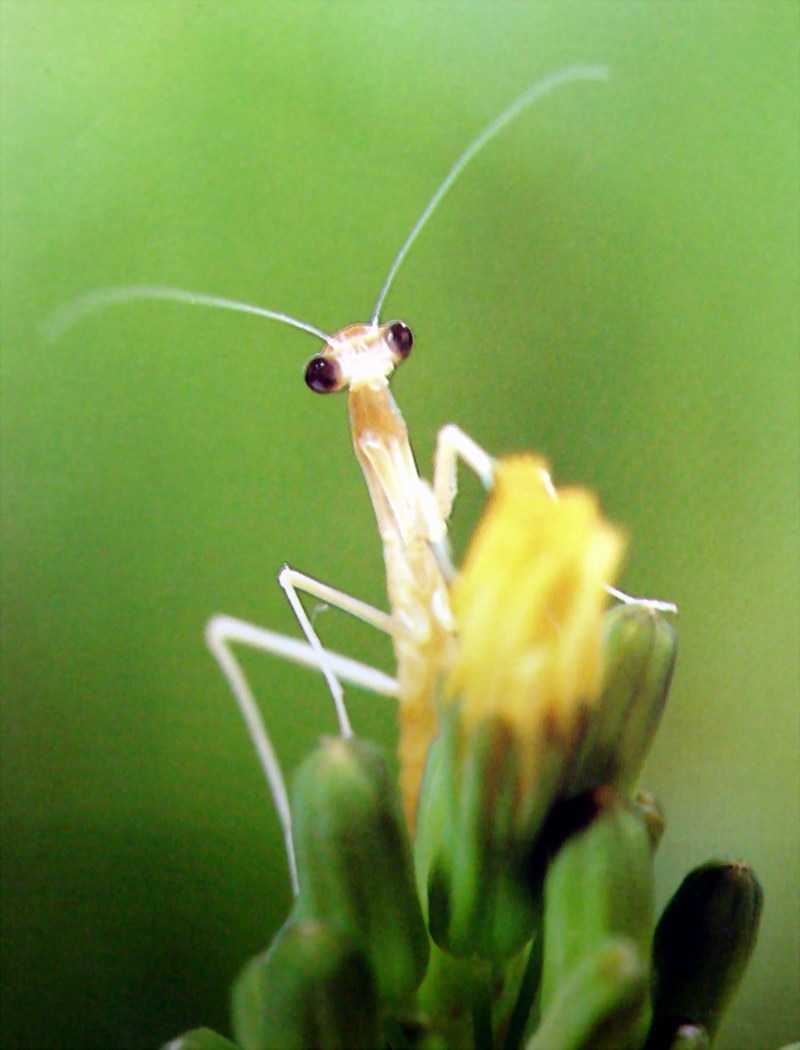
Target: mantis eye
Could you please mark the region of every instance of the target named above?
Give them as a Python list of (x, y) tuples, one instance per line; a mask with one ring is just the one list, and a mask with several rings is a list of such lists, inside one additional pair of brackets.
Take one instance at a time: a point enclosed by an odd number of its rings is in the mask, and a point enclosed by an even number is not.
[(314, 356), (308, 363), (305, 372), (305, 380), (308, 387), (316, 393), (328, 393), (338, 389), (340, 382), (339, 368), (336, 362), (330, 358), (322, 355)]
[(390, 324), (387, 329), (386, 336), (388, 344), (400, 360), (404, 360), (409, 354), (413, 345), (413, 334), (409, 326), (402, 322), (398, 321)]

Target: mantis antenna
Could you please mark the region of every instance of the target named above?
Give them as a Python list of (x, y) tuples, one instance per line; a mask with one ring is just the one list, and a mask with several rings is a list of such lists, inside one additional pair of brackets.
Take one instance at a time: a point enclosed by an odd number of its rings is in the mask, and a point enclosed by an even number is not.
[[(55, 341), (83, 317), (106, 307), (131, 301), (154, 299), (167, 300), (258, 315), (304, 331), (330, 345), (336, 340), (317, 327), (285, 314), (262, 307), (225, 298), (158, 285), (142, 284), (99, 289), (73, 300), (55, 311), (42, 325), (43, 335), (50, 341)], [(459, 156), (430, 200), (409, 234), (393, 262), (378, 296), (370, 322), (374, 326), (378, 324), (380, 311), (396, 275), (409, 250), (443, 198), (466, 166), (483, 147), (528, 106), (563, 84), (585, 80), (606, 80), (610, 74), (607, 66), (577, 64), (552, 72), (527, 89), (486, 127)]]
[(164, 286), (144, 284), (99, 289), (73, 300), (54, 312), (43, 324), (43, 333), (48, 340), (54, 341), (83, 317), (105, 307), (125, 302), (148, 299), (162, 299), (209, 307), (226, 309), (265, 317), (310, 333), (327, 344), (333, 344), (333, 338), (316, 327), (285, 314), (254, 305), (218, 297)]
[(371, 324), (376, 326), (386, 296), (405, 257), (419, 234), (445, 195), (472, 158), (525, 108), (562, 84), (584, 80), (606, 80), (610, 72), (607, 66), (599, 65), (573, 65), (552, 72), (531, 86), (490, 123), (472, 142), (457, 159), (421, 214), (393, 262), (379, 294), (371, 319)]

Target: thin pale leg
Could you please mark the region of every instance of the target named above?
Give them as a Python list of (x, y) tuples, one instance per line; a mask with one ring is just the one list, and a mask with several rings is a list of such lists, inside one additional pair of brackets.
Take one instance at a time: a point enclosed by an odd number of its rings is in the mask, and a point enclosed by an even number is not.
[(293, 840), (291, 814), (285, 782), (277, 756), (254, 698), (243, 672), (230, 647), (230, 642), (254, 643), (239, 627), (248, 628), (246, 624), (241, 625), (225, 616), (215, 616), (208, 622), (205, 633), (207, 645), (219, 664), (236, 699), (270, 788), (283, 833), (293, 894), (298, 895), (299, 888)]
[[(320, 668), (317, 652), (309, 643), (225, 614), (218, 614), (209, 621), (206, 630), (207, 641), (216, 658), (217, 649), (211, 638), (244, 645), (285, 659), (318, 672)], [(334, 651), (326, 650), (327, 657), (335, 673), (341, 681), (363, 688), (382, 696), (397, 698), (398, 686), (396, 679), (373, 667)]]
[(457, 462), (460, 458), (478, 476), (485, 488), (489, 489), (493, 486), (495, 460), (459, 427), (453, 424), (447, 424), (440, 429), (438, 433), (433, 465), (433, 492), (440, 515), (445, 522), (449, 518), (458, 489), (457, 478)]
[[(453, 424), (448, 424), (439, 431), (434, 461), (433, 490), (439, 512), (445, 520), (449, 517), (457, 491), (457, 462), (460, 458), (476, 473), (486, 488), (492, 488), (495, 460), (460, 428)], [(625, 604), (639, 604), (658, 611), (677, 613), (678, 609), (674, 603), (653, 599), (632, 596), (607, 584), (605, 589), (612, 597)], [(542, 478), (545, 489), (554, 500), (558, 500), (558, 494), (549, 471), (542, 469)]]
[(333, 605), (391, 635), (396, 634), (400, 628), (391, 616), (355, 598), (322, 583), (286, 565), (280, 571), (278, 578), (309, 644), (318, 656), (318, 665), (325, 677), (335, 705), (342, 735), (346, 737), (353, 735), (346, 709), (342, 687), (325, 650), (299, 598), (298, 591), (302, 591), (322, 601)]
[[(656, 611), (678, 614), (678, 607), (673, 603), (655, 599), (632, 596), (606, 583), (603, 588), (609, 595), (624, 604), (632, 604), (644, 606)], [(549, 472), (542, 470), (543, 479), (546, 490), (554, 500), (558, 500), (558, 494)]]
[(459, 489), (458, 480), (458, 461), (461, 460), (478, 475), (485, 488), (491, 488), (494, 478), (494, 461), (484, 449), (458, 426), (454, 423), (448, 423), (439, 430), (436, 441), (436, 452), (434, 456), (434, 496), (442, 518), (446, 521), (449, 517)]
[(620, 590), (609, 585), (605, 585), (605, 589), (607, 593), (619, 601), (624, 604), (629, 604), (640, 605), (655, 611), (671, 613), (677, 615), (679, 611), (677, 605), (674, 603), (661, 600), (632, 596)]
[(384, 633), (394, 636), (403, 628), (393, 616), (338, 589), (331, 587), (311, 577), (285, 565), (279, 575), (279, 582), (283, 579), (290, 580), (294, 587), (367, 623)]
[(447, 534), (447, 525), (458, 490), (457, 468), (459, 458), (472, 469), (487, 490), (493, 486), (495, 460), (456, 424), (447, 424), (439, 430), (433, 462), (433, 482), (430, 487), (424, 482), (420, 483), (427, 494), (424, 500), (428, 509), (428, 531), (431, 550), (445, 580), (452, 582), (456, 575), (456, 570), (452, 562)]
[[(241, 711), (271, 791), (283, 832), (293, 893), (299, 892), (292, 832), (291, 814), (285, 782), (278, 759), (257, 704), (242, 669), (231, 648), (231, 644), (241, 644), (287, 658), (295, 662), (321, 670), (336, 683), (341, 694), (340, 679), (369, 689), (381, 695), (397, 697), (397, 681), (378, 670), (339, 654), (325, 651), (311, 627), (311, 633), (316, 642), (304, 642), (225, 615), (217, 615), (208, 622), (206, 629), (206, 643), (223, 671)], [(386, 614), (344, 594), (288, 569), (288, 584), (296, 603), (300, 604), (293, 586), (302, 586), (307, 582), (311, 593), (384, 630), (396, 628), (393, 620)], [(345, 725), (349, 731), (349, 722), (345, 712)], [(299, 607), (310, 629), (305, 612)]]

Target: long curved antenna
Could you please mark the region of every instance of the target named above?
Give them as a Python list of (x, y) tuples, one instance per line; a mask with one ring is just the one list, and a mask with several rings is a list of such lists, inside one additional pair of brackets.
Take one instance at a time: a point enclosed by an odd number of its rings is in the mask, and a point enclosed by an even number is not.
[(467, 164), (489, 141), (530, 104), (563, 84), (583, 80), (606, 80), (610, 73), (608, 67), (601, 65), (573, 65), (552, 72), (529, 88), (513, 102), (482, 131), (458, 158), (420, 216), (400, 250), (391, 267), (379, 294), (371, 320), (373, 325), (378, 323), (380, 312), (389, 289), (403, 260), (422, 229), (440, 202)]
[(332, 337), (314, 326), (296, 319), (288, 315), (250, 304), (164, 286), (145, 284), (106, 288), (91, 292), (68, 303), (58, 309), (46, 319), (42, 326), (42, 332), (49, 341), (54, 341), (83, 317), (105, 307), (131, 301), (147, 299), (163, 299), (210, 307), (227, 309), (260, 316), (283, 323), (307, 332), (327, 343), (333, 343)]

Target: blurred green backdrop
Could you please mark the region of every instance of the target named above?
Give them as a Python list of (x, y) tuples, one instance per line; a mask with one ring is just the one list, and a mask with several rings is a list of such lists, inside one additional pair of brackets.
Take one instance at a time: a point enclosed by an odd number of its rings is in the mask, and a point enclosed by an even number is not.
[[(344, 400), (310, 396), (301, 375), (314, 341), (257, 319), (163, 303), (133, 304), (100, 312), (49, 344), (39, 328), (50, 311), (82, 292), (118, 283), (159, 282), (269, 305), (330, 329), (367, 317), (391, 259), (444, 172), (471, 137), (529, 83), (564, 63), (602, 60), (614, 69), (610, 83), (570, 85), (529, 111), (470, 167), (406, 261), (385, 311), (415, 327), (416, 352), (394, 384), (424, 466), (438, 426), (453, 419), (496, 452), (531, 446), (548, 454), (559, 480), (590, 483), (633, 537), (624, 587), (679, 602), (682, 652), (672, 700), (645, 779), (664, 801), (670, 822), (658, 863), (662, 902), (690, 866), (710, 857), (747, 857), (763, 880), (767, 901), (760, 947), (719, 1044), (726, 1050), (758, 1050), (797, 1038), (800, 856), (798, 677), (798, 6), (794, 3), (320, 3), (4, 1), (2, 9), (3, 905), (3, 1047), (18, 1050), (147, 1048), (199, 1022), (226, 1029), (226, 990), (241, 961), (266, 944), (290, 900), (278, 827), (236, 708), (201, 639), (206, 618), (218, 610), (297, 633), (274, 578), (283, 561), (380, 604), (382, 563), (365, 491), (349, 447)], [(324, 687), (312, 674), (257, 655), (246, 659), (288, 770), (334, 722)], [(316, 619), (326, 643), (391, 668), (386, 642), (329, 611)], [(352, 690), (352, 716), (359, 731), (393, 741), (392, 705)], [(455, 528), (461, 544), (482, 504), (478, 486), (466, 481)]]

